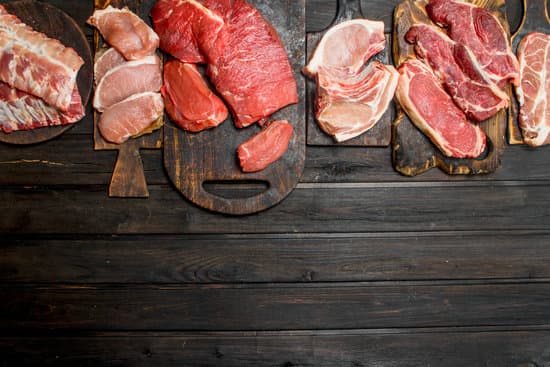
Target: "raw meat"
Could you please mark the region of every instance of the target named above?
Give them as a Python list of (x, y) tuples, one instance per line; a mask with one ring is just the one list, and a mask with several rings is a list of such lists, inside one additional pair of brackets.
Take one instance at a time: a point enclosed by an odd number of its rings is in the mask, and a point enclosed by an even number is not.
[(357, 75), (338, 80), (328, 77), (324, 71), (324, 66), (320, 68), (317, 80), (316, 118), (321, 129), (334, 137), (336, 141), (341, 142), (356, 137), (373, 127), (387, 109), (390, 102), (393, 98), (399, 75), (393, 66), (383, 64), (375, 61), (371, 63)]
[(266, 168), (271, 164), (276, 161), (286, 152), (293, 133), (293, 126), (284, 120), (273, 121), (260, 132), (247, 141), (240, 145), (237, 150), (239, 160), (243, 172), (255, 172), (260, 171)]
[(34, 30), (20, 21), (16, 16), (9, 14), (0, 4), (0, 80), (13, 87), (42, 99), (48, 104), (62, 111), (68, 111), (73, 100), (72, 98), (76, 83), (77, 73), (84, 62), (74, 49), (65, 46), (60, 42)]
[(426, 9), (430, 17), (434, 22), (447, 28), (448, 33), (451, 39), (468, 47), (473, 53), (478, 61), (480, 66), (494, 82), (503, 87), (507, 80), (511, 80), (516, 86), (519, 82), (519, 65), (517, 59), (512, 51), (509, 38), (499, 20), (489, 10), (465, 2), (453, 0), (431, 0)]
[(95, 10), (92, 16), (88, 18), (87, 22), (97, 28), (107, 43), (118, 50), (127, 60), (137, 60), (153, 54), (159, 45), (159, 37), (142, 19), (127, 8), (119, 9), (112, 7), (110, 4), (107, 8), (100, 10)]
[(327, 31), (317, 46), (308, 64), (303, 70), (305, 74), (311, 77), (315, 77), (319, 71), (321, 67), (330, 72), (345, 75), (356, 75), (370, 58), (384, 49), (386, 42), (384, 34), (384, 23), (381, 21), (373, 21), (365, 19), (355, 19), (340, 23)]
[(519, 122), (522, 129), (524, 142), (532, 146), (539, 146), (550, 143), (550, 108), (548, 104), (550, 100), (550, 36), (539, 32), (533, 32), (524, 37), (518, 46), (518, 53), (520, 68), (521, 82), (516, 92), (520, 105)]
[(217, 36), (212, 46), (203, 48), (208, 64), (207, 72), (216, 89), (229, 105), (234, 118), (236, 127), (240, 128), (248, 126), (258, 121), (262, 122), (279, 109), (298, 102), (297, 87), (287, 54), (276, 31), (262, 16), (256, 9), (245, 0), (222, 1), (216, 0), (205, 0), (203, 4), (210, 9), (224, 15), (225, 25)]
[(121, 144), (133, 136), (140, 133), (146, 129), (162, 115), (164, 109), (164, 105), (162, 97), (160, 93), (148, 92), (136, 94), (112, 106), (101, 114), (98, 124), (100, 132), (104, 139), (112, 143)]
[(122, 55), (114, 48), (108, 48), (108, 49), (101, 51), (96, 54), (94, 65), (94, 82), (96, 86), (107, 72), (117, 66), (122, 64), (126, 61)]
[(164, 65), (164, 84), (161, 90), (167, 111), (174, 122), (184, 129), (189, 131), (196, 132), (217, 126), (223, 122), (228, 116), (228, 111), (221, 99), (212, 92), (199, 72), (197, 67), (193, 64), (184, 63), (176, 60), (172, 60)]
[(125, 99), (134, 94), (146, 92), (155, 92), (159, 91), (162, 85), (162, 75), (160, 67), (160, 60), (158, 56), (148, 56), (140, 60), (128, 61), (115, 67), (107, 72), (100, 81), (95, 90), (93, 104), (94, 108), (101, 112), (113, 105)]
[(205, 58), (200, 49), (208, 49), (215, 46), (208, 44), (217, 38), (217, 36), (224, 24), (224, 20), (222, 16), (214, 13), (197, 1), (193, 0), (159, 0), (153, 7), (150, 14), (153, 22), (153, 27), (160, 37), (160, 48), (182, 61), (188, 63), (205, 63)]
[(492, 116), (502, 109), (508, 106), (509, 96), (504, 92), (493, 82), (488, 77), (480, 67), (469, 49), (461, 44), (453, 41), (441, 31), (437, 27), (423, 24), (414, 24), (406, 34), (405, 39), (409, 42), (415, 44), (415, 50), (418, 56), (426, 60), (440, 79), (455, 102), (464, 112), (470, 118), (476, 121), (482, 121)]
[(401, 64), (398, 69), (400, 76), (396, 94), (397, 99), (412, 121), (440, 150), (445, 156), (460, 158), (472, 158), (477, 157), (485, 150), (486, 142), (486, 137), (480, 127), (469, 122), (462, 111), (456, 106), (451, 98), (445, 91), (437, 78), (429, 67), (419, 60), (409, 59)]
[(0, 81), (0, 131), (7, 133), (19, 130), (28, 130), (42, 127), (63, 125), (73, 123), (80, 120), (85, 114), (80, 95), (77, 86), (73, 89), (71, 104), (66, 112), (62, 112), (55, 108), (46, 104), (42, 99), (18, 90)]

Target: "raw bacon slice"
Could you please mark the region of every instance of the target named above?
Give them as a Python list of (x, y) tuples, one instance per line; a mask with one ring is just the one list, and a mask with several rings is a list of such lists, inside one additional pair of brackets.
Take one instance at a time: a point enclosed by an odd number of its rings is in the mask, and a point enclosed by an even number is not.
[(107, 43), (118, 50), (127, 60), (137, 60), (153, 54), (159, 45), (159, 37), (142, 19), (127, 8), (118, 9), (109, 5), (106, 9), (95, 10), (92, 16), (88, 18), (87, 23), (97, 28)]
[(222, 100), (213, 93), (208, 86), (195, 65), (181, 62), (176, 60), (172, 60), (164, 65), (164, 84), (161, 90), (165, 103), (166, 108), (169, 115), (175, 123), (185, 130), (193, 132), (198, 132), (206, 129), (215, 127), (222, 123), (228, 116), (228, 111)]
[(213, 12), (197, 1), (193, 0), (159, 0), (153, 7), (150, 14), (152, 19), (153, 27), (160, 37), (160, 48), (182, 61), (188, 63), (205, 63), (205, 58), (200, 49), (208, 49), (214, 47), (208, 43), (213, 42), (224, 25), (224, 21), (223, 17)]
[(235, 121), (235, 126), (239, 128), (245, 127), (259, 121), (265, 121), (271, 114), (284, 107), (298, 102), (297, 86), (287, 54), (276, 31), (263, 17), (260, 12), (245, 0), (222, 1), (216, 0), (206, 0), (202, 3), (208, 8), (224, 16), (225, 25), (216, 37), (211, 46), (204, 44), (202, 49), (208, 63), (207, 72), (216, 89), (229, 105)]
[(473, 53), (478, 61), (480, 66), (495, 83), (503, 87), (507, 80), (511, 80), (513, 84), (518, 85), (519, 81), (519, 65), (516, 57), (512, 51), (510, 41), (500, 21), (487, 9), (461, 1), (449, 0), (431, 0), (426, 9), (430, 17), (434, 22), (447, 28), (448, 33), (451, 39), (468, 47)]
[(387, 65), (377, 62), (371, 62), (362, 72), (355, 76), (337, 80), (327, 77), (327, 73), (323, 71), (325, 67), (320, 67), (317, 80), (316, 118), (322, 130), (331, 135), (339, 142), (345, 141), (364, 133), (375, 125), (386, 110), (394, 95), (399, 75), (393, 66)]
[(76, 83), (77, 74), (84, 61), (73, 48), (63, 46), (60, 42), (34, 30), (22, 22), (15, 16), (8, 13), (5, 8), (0, 5), (0, 80), (15, 88), (42, 99), (48, 104), (62, 111), (68, 111), (71, 105), (73, 93)]
[(85, 114), (80, 95), (76, 85), (72, 95), (71, 104), (66, 112), (62, 112), (55, 108), (46, 104), (42, 99), (18, 90), (0, 81), (0, 130), (5, 133), (9, 133), (19, 130), (29, 130), (42, 127), (64, 125), (73, 123), (83, 118)]
[(381, 21), (375, 21), (364, 19), (355, 19), (340, 23), (328, 30), (320, 41), (313, 54), (308, 64), (302, 71), (307, 75), (313, 78), (318, 72), (321, 67), (333, 73), (339, 73), (351, 75), (356, 75), (370, 58), (384, 49), (386, 42), (384, 34), (384, 23)]
[(162, 85), (162, 75), (160, 67), (160, 60), (157, 55), (146, 57), (140, 60), (129, 61), (119, 65), (107, 72), (100, 81), (96, 88), (93, 103), (94, 108), (101, 112), (113, 105), (125, 99), (134, 94), (146, 92), (155, 92), (159, 91)]
[(122, 64), (126, 62), (123, 56), (114, 48), (109, 48), (96, 54), (94, 65), (94, 82), (96, 86), (107, 72), (117, 66)]
[(472, 158), (477, 157), (485, 150), (486, 142), (486, 137), (480, 127), (469, 122), (462, 111), (456, 106), (451, 98), (445, 91), (437, 78), (429, 67), (419, 60), (405, 60), (398, 69), (400, 76), (396, 94), (397, 99), (412, 121), (440, 150), (446, 156), (458, 158)]
[(263, 170), (276, 161), (286, 152), (293, 133), (293, 126), (284, 120), (273, 121), (260, 132), (247, 141), (240, 145), (237, 150), (239, 160), (243, 172), (255, 172)]
[(420, 24), (414, 24), (406, 34), (405, 39), (409, 42), (415, 44), (416, 54), (421, 58), (425, 59), (440, 79), (455, 102), (464, 112), (470, 118), (476, 121), (483, 121), (509, 105), (509, 96), (491, 81), (477, 62), (470, 50), (462, 45), (452, 40), (435, 26)]
[(520, 104), (519, 122), (522, 129), (524, 142), (532, 146), (540, 146), (550, 143), (550, 108), (548, 104), (550, 100), (550, 36), (539, 32), (533, 32), (524, 37), (518, 46), (518, 54), (520, 66), (521, 83), (516, 90), (517, 97)]
[(121, 144), (133, 136), (140, 133), (146, 129), (162, 115), (164, 109), (164, 105), (162, 97), (160, 93), (148, 92), (136, 94), (112, 106), (101, 114), (98, 124), (99, 130), (104, 139), (112, 143)]

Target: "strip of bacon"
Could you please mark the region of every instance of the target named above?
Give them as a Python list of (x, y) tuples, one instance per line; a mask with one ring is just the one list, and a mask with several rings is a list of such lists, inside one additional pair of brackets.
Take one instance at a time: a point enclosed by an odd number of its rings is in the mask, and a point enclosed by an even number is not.
[(49, 105), (63, 111), (68, 111), (73, 101), (73, 92), (75, 88), (77, 74), (84, 61), (74, 49), (65, 46), (60, 42), (34, 30), (14, 15), (8, 13), (5, 8), (0, 5), (0, 80), (13, 87), (42, 99)]

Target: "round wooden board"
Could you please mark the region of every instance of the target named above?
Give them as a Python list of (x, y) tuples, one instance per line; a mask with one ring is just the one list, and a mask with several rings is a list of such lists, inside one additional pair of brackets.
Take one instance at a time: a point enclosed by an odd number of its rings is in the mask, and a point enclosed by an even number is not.
[[(23, 0), (8, 3), (4, 5), (9, 12), (17, 16), (25, 23), (30, 26), (35, 30), (43, 33), (52, 38), (60, 40), (64, 45), (75, 49), (85, 62), (81, 68), (77, 77), (77, 82), (84, 107), (89, 100), (92, 88), (93, 78), (93, 66), (91, 50), (86, 38), (79, 26), (71, 17), (61, 10), (49, 4), (31, 0)], [(46, 127), (25, 131), (17, 131), (7, 134), (0, 131), (0, 141), (13, 144), (33, 144), (47, 141), (60, 135), (71, 128), (75, 123), (66, 125), (50, 127)]]

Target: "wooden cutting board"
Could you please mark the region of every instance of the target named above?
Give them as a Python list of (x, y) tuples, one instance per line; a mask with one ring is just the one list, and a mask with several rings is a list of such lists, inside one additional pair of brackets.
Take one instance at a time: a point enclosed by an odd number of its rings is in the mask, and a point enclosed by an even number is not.
[(168, 120), (164, 128), (164, 165), (170, 179), (178, 190), (189, 200), (199, 206), (214, 211), (229, 214), (240, 215), (258, 212), (277, 204), (287, 196), (297, 184), (303, 170), (305, 157), (305, 83), (300, 71), (305, 62), (305, 1), (265, 0), (251, 0), (250, 3), (256, 7), (278, 32), (289, 56), (298, 86), (299, 103), (285, 108), (274, 114), (271, 119), (287, 119), (294, 127), (294, 133), (288, 149), (283, 157), (263, 171), (255, 173), (243, 173), (239, 167), (236, 150), (239, 145), (260, 131), (256, 124), (244, 129), (236, 129), (231, 118), (216, 128), (198, 133), (185, 132)]
[[(507, 121), (507, 110), (502, 110), (493, 117), (481, 123), (480, 126), (487, 136), (487, 142), (488, 150), (476, 159), (462, 159), (450, 158), (443, 155), (420, 130), (416, 128), (403, 111), (399, 109), (392, 128), (392, 151), (394, 168), (399, 172), (408, 176), (414, 176), (436, 167), (449, 174), (474, 174), (489, 173), (494, 171), (500, 166), (500, 157), (505, 144), (505, 137)], [(404, 36), (412, 24), (418, 22), (430, 22), (424, 10), (425, 0), (406, 0), (396, 7), (394, 15), (394, 32), (393, 51), (395, 66), (399, 65), (408, 57), (414, 57), (413, 46), (404, 40)], [(476, 0), (471, 2), (477, 5), (482, 5), (497, 15), (509, 35), (509, 27), (505, 17), (504, 0)], [(507, 90), (511, 94), (511, 87)]]
[[(158, 149), (162, 147), (162, 128), (153, 132), (153, 133), (130, 139), (122, 144), (112, 144), (103, 139), (97, 126), (100, 115), (99, 113), (94, 113), (94, 150), (118, 150), (117, 158), (109, 187), (109, 196), (114, 197), (137, 198), (145, 198), (149, 197), (143, 166), (140, 154), (140, 149)], [(141, 1), (131, 0), (95, 0), (94, 5), (96, 9), (102, 9), (110, 5), (117, 8), (121, 8), (126, 6), (149, 24), (149, 13), (156, 0)], [(97, 29), (94, 33), (95, 37), (94, 41), (96, 51), (103, 46), (103, 41)]]
[[(535, 32), (550, 33), (550, 17), (548, 13), (548, 0), (522, 0), (523, 10), (523, 17), (520, 25), (512, 37), (512, 43), (513, 49), (515, 52), (520, 42), (528, 33)], [(508, 125), (508, 142), (511, 144), (524, 144), (518, 118), (519, 110), (519, 106), (514, 93), (509, 112)]]
[[(90, 96), (92, 88), (93, 76), (93, 67), (92, 56), (88, 41), (79, 26), (71, 17), (61, 10), (49, 4), (30, 0), (23, 0), (3, 4), (9, 12), (17, 16), (25, 23), (34, 29), (62, 42), (66, 46), (73, 47), (84, 61), (83, 65), (79, 71), (77, 78), (77, 82), (83, 105), (86, 106)], [(24, 144), (32, 144), (44, 142), (54, 138), (60, 135), (74, 126), (76, 122), (72, 124), (60, 126), (45, 127), (27, 131), (17, 131), (7, 134), (0, 131), (0, 141), (7, 143), (23, 145)]]
[[(391, 123), (394, 118), (395, 110), (394, 103), (392, 102), (377, 124), (369, 130), (361, 135), (347, 141), (339, 143), (335, 141), (332, 137), (323, 132), (316, 121), (314, 107), (316, 91), (316, 84), (313, 79), (307, 78), (306, 85), (307, 107), (307, 145), (326, 146), (338, 145), (353, 146), (389, 146), (391, 139)], [(312, 32), (307, 34), (307, 56), (306, 60), (309, 60), (322, 37), (330, 28), (338, 24), (351, 19), (364, 18), (368, 18), (368, 12), (365, 17), (361, 9), (361, 0), (338, 0), (337, 14), (329, 27), (320, 32)], [(391, 35), (387, 33), (386, 37), (387, 41), (385, 50), (374, 56), (371, 60), (377, 60), (386, 64), (390, 64), (391, 48)]]

